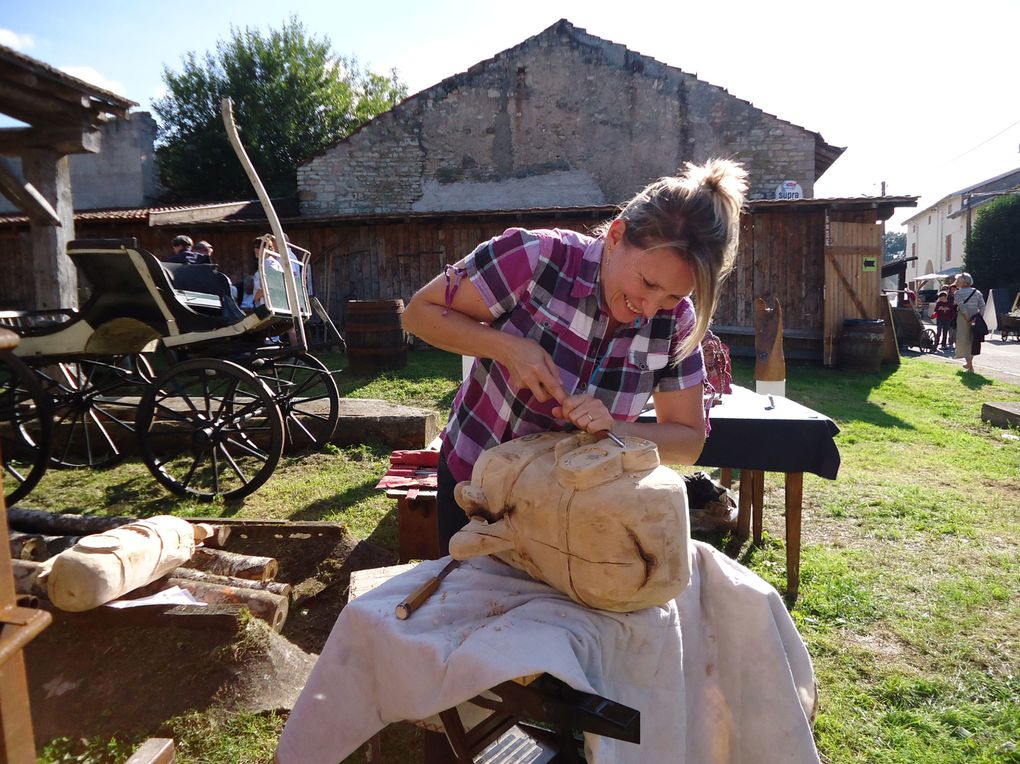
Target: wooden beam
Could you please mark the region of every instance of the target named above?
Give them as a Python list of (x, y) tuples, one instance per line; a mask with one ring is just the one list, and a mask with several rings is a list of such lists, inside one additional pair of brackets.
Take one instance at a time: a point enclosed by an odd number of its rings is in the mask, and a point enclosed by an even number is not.
[(95, 153), (101, 151), (101, 132), (96, 128), (84, 126), (62, 128), (34, 127), (0, 128), (0, 155), (9, 156), (20, 156), (26, 149), (50, 149), (60, 154)]
[(31, 149), (22, 156), (22, 166), (25, 177), (54, 208), (61, 225), (32, 223), (30, 231), (35, 292), (32, 309), (45, 310), (77, 307), (77, 276), (74, 265), (66, 253), (67, 243), (74, 239), (74, 221), (69, 164), (69, 158), (45, 149)]
[(19, 178), (7, 161), (0, 157), (0, 192), (19, 208), (22, 212), (26, 213), (33, 222), (45, 225), (60, 226), (62, 221), (48, 200), (39, 193), (32, 184)]
[(92, 109), (92, 103), (86, 96), (82, 96), (81, 101), (72, 104), (62, 100), (51, 97), (42, 92), (24, 88), (8, 80), (0, 79), (0, 101), (4, 106), (4, 113), (19, 120), (35, 125), (41, 122), (46, 124), (57, 125), (92, 123), (98, 120), (98, 112)]

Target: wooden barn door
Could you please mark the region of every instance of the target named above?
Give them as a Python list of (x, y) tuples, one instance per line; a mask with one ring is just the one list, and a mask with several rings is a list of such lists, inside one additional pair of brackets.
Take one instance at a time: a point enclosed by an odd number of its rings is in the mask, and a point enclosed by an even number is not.
[(881, 238), (884, 228), (873, 221), (857, 222), (836, 221), (830, 217), (826, 225), (825, 268), (825, 302), (823, 363), (830, 366), (836, 364), (836, 350), (844, 319), (885, 319), (880, 309)]

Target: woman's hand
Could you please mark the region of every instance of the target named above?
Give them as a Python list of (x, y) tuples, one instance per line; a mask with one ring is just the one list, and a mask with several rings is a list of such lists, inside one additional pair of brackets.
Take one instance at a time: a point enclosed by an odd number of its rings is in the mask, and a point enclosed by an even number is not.
[(529, 389), (540, 403), (552, 399), (563, 401), (566, 397), (559, 371), (550, 355), (535, 340), (520, 337), (506, 338), (510, 340), (498, 360), (509, 370), (512, 385)]
[(566, 420), (580, 429), (593, 434), (611, 430), (614, 426), (614, 421), (608, 409), (602, 401), (590, 395), (573, 395), (560, 400), (561, 405), (553, 409), (553, 416)]

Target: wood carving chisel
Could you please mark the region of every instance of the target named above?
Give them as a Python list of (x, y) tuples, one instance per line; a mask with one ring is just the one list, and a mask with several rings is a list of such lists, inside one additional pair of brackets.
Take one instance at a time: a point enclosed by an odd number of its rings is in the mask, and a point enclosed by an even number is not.
[(395, 612), (398, 619), (405, 620), (416, 610), (427, 601), (436, 590), (443, 579), (460, 565), (460, 560), (451, 560), (438, 574), (429, 579), (403, 601), (395, 607)]

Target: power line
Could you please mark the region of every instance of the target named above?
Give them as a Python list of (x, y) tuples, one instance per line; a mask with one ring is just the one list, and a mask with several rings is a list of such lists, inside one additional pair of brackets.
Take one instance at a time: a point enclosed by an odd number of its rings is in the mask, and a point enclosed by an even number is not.
[(972, 152), (985, 145), (1008, 131), (1012, 128), (1020, 124), (1020, 120), (1018, 120), (1011, 124), (999, 132), (975, 146), (950, 160), (950, 163), (954, 162)]

